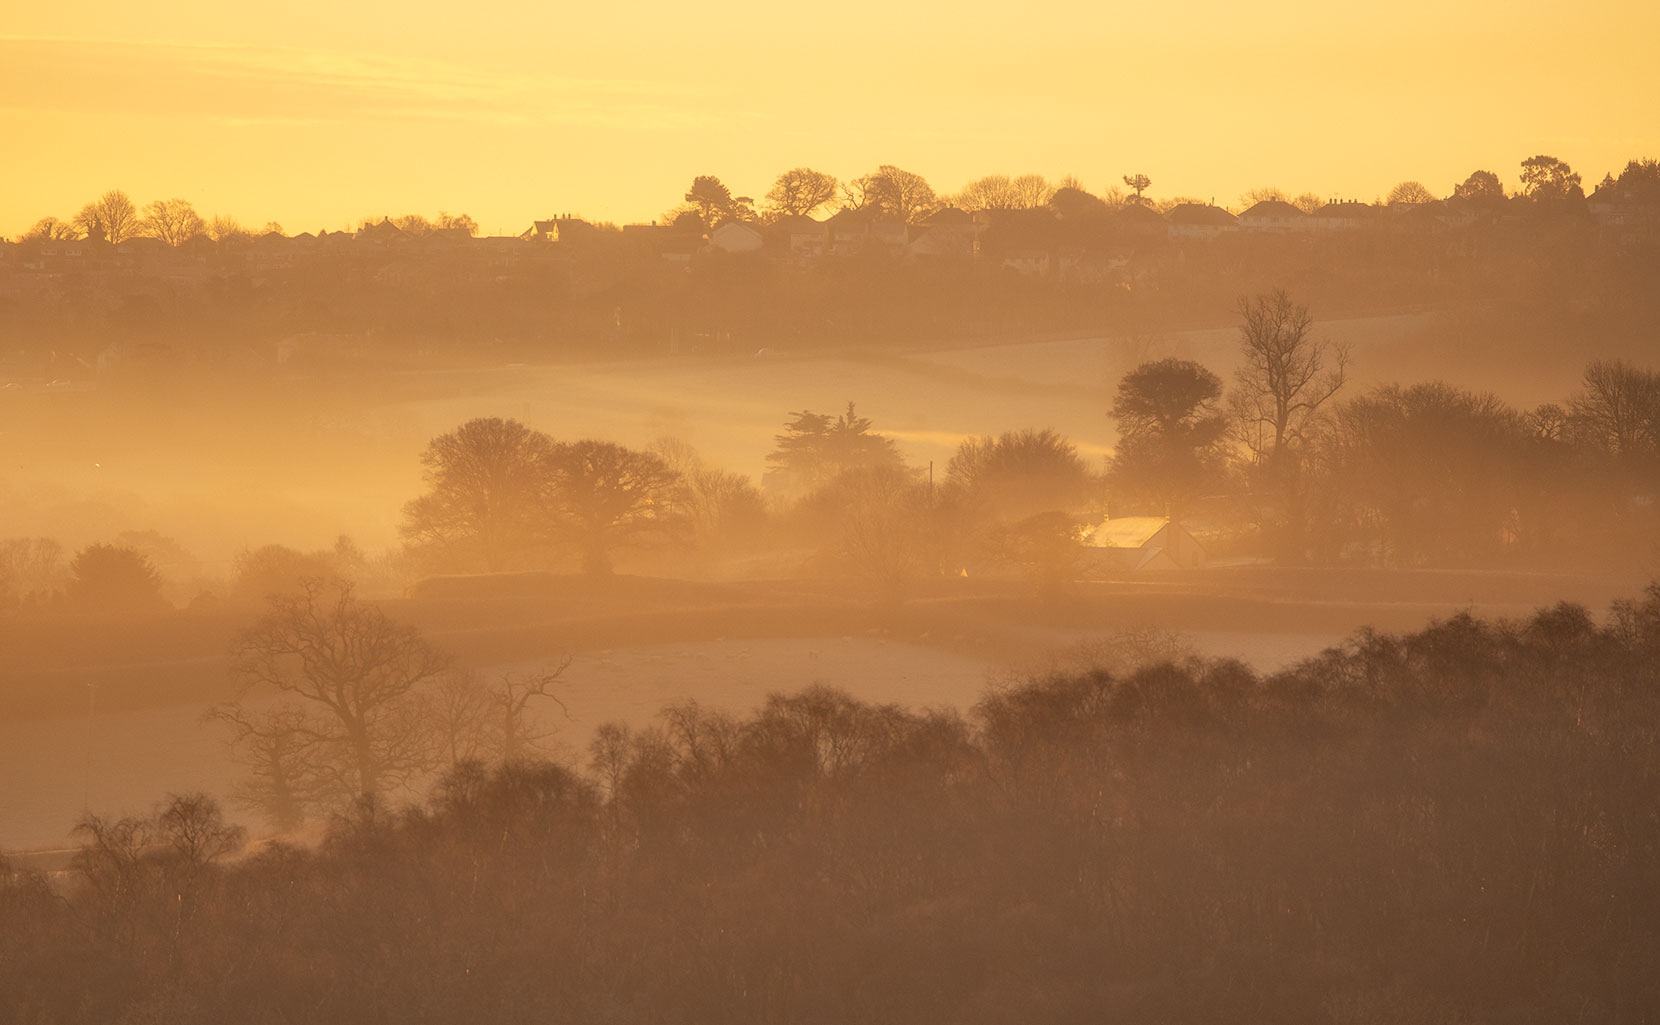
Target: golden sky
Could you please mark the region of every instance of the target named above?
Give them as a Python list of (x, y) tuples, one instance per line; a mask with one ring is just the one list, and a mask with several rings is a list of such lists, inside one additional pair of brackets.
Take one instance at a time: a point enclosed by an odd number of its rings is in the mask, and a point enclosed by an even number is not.
[(101, 191), (119, 186), (140, 203), (180, 195), (204, 212), (313, 232), (384, 214), (470, 212), (487, 233), (520, 232), (532, 217), (570, 211), (596, 220), (647, 221), (677, 202), (694, 174), (716, 173), (739, 194), (762, 196), (779, 170), (805, 164), (848, 178), (889, 162), (923, 174), (943, 193), (985, 173), (1075, 174), (1097, 192), (1135, 171), (1153, 178), (1152, 196), (1191, 195), (1229, 204), (1255, 185), (1372, 200), (1409, 177), (1443, 194), (1475, 168), (1493, 169), (1513, 188), (1521, 159), (1543, 151), (1568, 161), (1592, 184), (1634, 156), (1660, 156), (1660, 5), (1647, 0), (1580, 6), (1540, 0), (1361, 3), (1181, 1), (1161, 5), (964, 0), (930, 5), (871, 0), (801, 6), (745, 0), (612, 3), (395, 0), (185, 0), (156, 4), (92, 0), (0, 0), (0, 234), (14, 235), (45, 214), (67, 217)]

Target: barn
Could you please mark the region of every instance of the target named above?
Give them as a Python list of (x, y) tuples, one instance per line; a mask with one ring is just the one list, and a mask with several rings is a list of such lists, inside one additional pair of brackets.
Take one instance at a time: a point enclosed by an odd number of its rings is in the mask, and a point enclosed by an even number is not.
[(1196, 568), (1205, 565), (1206, 557), (1203, 547), (1184, 527), (1165, 517), (1113, 517), (1088, 530), (1083, 540), (1099, 557), (1102, 568), (1118, 570), (1148, 571)]

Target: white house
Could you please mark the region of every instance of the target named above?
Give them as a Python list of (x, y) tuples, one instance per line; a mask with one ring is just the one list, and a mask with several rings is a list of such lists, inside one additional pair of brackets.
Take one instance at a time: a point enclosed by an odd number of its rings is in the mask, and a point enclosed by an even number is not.
[(1173, 240), (1198, 239), (1209, 239), (1224, 233), (1239, 231), (1239, 221), (1228, 211), (1212, 205), (1193, 203), (1181, 203), (1172, 208), (1166, 216), (1169, 237)]
[(1279, 200), (1265, 200), (1255, 204), (1237, 217), (1239, 225), (1244, 231), (1275, 233), (1283, 233), (1309, 230), (1308, 216), (1292, 204)]
[(1168, 517), (1111, 517), (1087, 532), (1085, 540), (1098, 553), (1104, 568), (1139, 571), (1187, 569), (1204, 566), (1206, 559), (1204, 549), (1183, 526), (1169, 522)]
[(713, 230), (710, 236), (709, 248), (733, 254), (748, 253), (760, 250), (764, 243), (763, 235), (753, 227), (739, 221), (726, 221)]

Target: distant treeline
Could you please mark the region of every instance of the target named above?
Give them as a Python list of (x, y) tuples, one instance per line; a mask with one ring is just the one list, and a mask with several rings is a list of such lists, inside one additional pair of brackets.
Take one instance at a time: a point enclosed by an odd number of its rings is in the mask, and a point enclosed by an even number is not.
[[(907, 465), (895, 443), (851, 403), (840, 413), (796, 411), (783, 423), (762, 482), (707, 463), (683, 440), (664, 437), (646, 451), (599, 439), (556, 439), (514, 419), (477, 417), (432, 440), (421, 455), (426, 489), (403, 509), (401, 549), (372, 556), (344, 537), (330, 550), (306, 553), (273, 544), (242, 552), (227, 579), (212, 579), (191, 552), (156, 530), (131, 530), (68, 558), (52, 538), (0, 538), (0, 613), (127, 614), (295, 591), (306, 578), (344, 578), (373, 595), (397, 593), (419, 575), (540, 570), (608, 575), (617, 567), (660, 575), (843, 578), (876, 599), (903, 599), (921, 584), (967, 575), (1020, 579), (1044, 599), (1058, 599), (1079, 578), (1121, 575), (1137, 563), (1108, 558), (1106, 529), (1116, 517), (1160, 518), (1197, 535), (1212, 556), (1262, 556), (1285, 564), (1492, 567), (1600, 571), (1653, 559), (1660, 539), (1660, 371), (1615, 360), (1592, 360), (1574, 393), (1524, 412), (1495, 397), (1434, 382), (1347, 395), (1348, 354), (1316, 337), (1308, 310), (1276, 291), (1240, 302), (1242, 363), (1229, 383), (1193, 361), (1170, 358), (1143, 363), (1122, 377), (1111, 408), (1120, 441), (1105, 466), (1091, 466), (1067, 437), (1036, 427), (966, 440), (939, 470)], [(1167, 568), (1190, 568), (1203, 561), (1193, 552)]]
[[(1053, 183), (1041, 175), (988, 175), (971, 181), (954, 193), (940, 193), (922, 176), (890, 164), (845, 181), (831, 174), (803, 166), (782, 172), (759, 205), (751, 196), (736, 195), (718, 176), (700, 174), (662, 219), (666, 224), (691, 223), (704, 232), (727, 222), (768, 223), (831, 211), (845, 213), (869, 212), (913, 225), (946, 208), (968, 212), (1040, 210), (1076, 215), (1140, 206), (1164, 212), (1183, 205), (1215, 208), (1214, 201), (1179, 195), (1156, 200), (1146, 193), (1155, 184), (1146, 174), (1125, 174), (1121, 180), (1129, 192), (1113, 183), (1096, 195), (1074, 174)], [(118, 188), (87, 203), (71, 218), (43, 217), (14, 241), (90, 240), (117, 244), (135, 238), (151, 238), (176, 247), (202, 236), (218, 243), (284, 231), (275, 221), (253, 229), (226, 215), (202, 216), (188, 199), (158, 199), (141, 208)], [(1520, 162), (1519, 188), (1509, 191), (1495, 172), (1477, 169), (1443, 196), (1418, 181), (1401, 181), (1374, 205), (1417, 206), (1447, 201), (1478, 203), (1513, 199), (1542, 204), (1582, 202), (1586, 197), (1581, 175), (1565, 162), (1548, 155), (1536, 155)], [(1608, 172), (1595, 191), (1629, 199), (1654, 200), (1660, 189), (1660, 160), (1634, 158), (1617, 174)], [(480, 228), (469, 215), (440, 212), (435, 219), (418, 214), (363, 219), (355, 228), (368, 229), (382, 224), (415, 237), (443, 231), (475, 236)], [(1239, 195), (1235, 213), (1261, 203), (1287, 203), (1306, 215), (1338, 202), (1311, 192), (1293, 196), (1269, 185)], [(558, 234), (561, 225), (588, 223), (567, 214), (533, 222), (525, 235)], [(592, 228), (616, 230), (615, 225), (601, 224)]]
[(1458, 617), (1405, 637), (1366, 633), (1298, 667), (1261, 677), (1238, 663), (1189, 661), (1041, 679), (988, 693), (970, 715), (866, 704), (826, 688), (773, 697), (742, 717), (680, 703), (646, 729), (602, 728), (581, 768), (540, 762), (458, 765), (421, 805), (398, 809), (367, 801), (338, 818), (315, 850), (275, 841), (251, 848), (207, 798), (171, 796), (151, 818), (85, 818), (72, 874), (57, 881), (0, 862), (0, 1018), (29, 1023), (734, 1022), (1276, 1021), (1365, 1025), (1380, 1022), (1648, 1022), (1659, 1004), (1660, 894), (1660, 587), (1597, 622), (1581, 607), (1561, 605), (1514, 623)]
[(281, 363), (293, 369), (386, 366), (442, 354), (516, 358), (754, 350), (770, 347), (1115, 329), (1128, 331), (1215, 321), (1241, 295), (1288, 283), (1321, 309), (1361, 311), (1464, 302), (1594, 302), (1600, 308), (1650, 304), (1660, 236), (1660, 162), (1635, 160), (1586, 198), (1577, 173), (1550, 157), (1526, 162), (1520, 191), (1508, 195), (1495, 173), (1477, 171), (1443, 200), (1418, 183), (1402, 183), (1385, 203), (1330, 203), (1262, 188), (1240, 198), (1241, 216), (1192, 198), (1150, 201), (1144, 176), (1125, 176), (1136, 194), (1091, 194), (1076, 180), (989, 176), (943, 197), (917, 175), (889, 166), (848, 182), (802, 167), (785, 173), (760, 208), (710, 175), (700, 177), (660, 223), (615, 227), (566, 215), (531, 221), (522, 235), (481, 239), (466, 215), (382, 217), (339, 232), (284, 234), (276, 224), (254, 232), (224, 218), (204, 219), (182, 198), (138, 206), (119, 190), (107, 193), (68, 220), (45, 218), (20, 241), (0, 246), (0, 325), (11, 340), (0, 374), (58, 377)]

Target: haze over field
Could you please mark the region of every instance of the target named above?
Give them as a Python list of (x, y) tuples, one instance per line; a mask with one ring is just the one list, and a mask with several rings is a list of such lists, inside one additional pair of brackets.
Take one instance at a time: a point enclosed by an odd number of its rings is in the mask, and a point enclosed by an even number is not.
[(62, 1), (7, 12), (0, 41), (0, 585), (0, 1025), (291, 1025), (579, 1023), (1280, 1022), (1313, 1025), (1644, 1025), (1660, 1011), (1660, 566), (1660, 8), (1627, 0), (1588, 10), (1510, 3), (1076, 5), (589, 6)]

